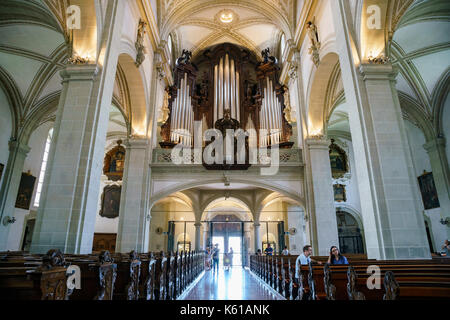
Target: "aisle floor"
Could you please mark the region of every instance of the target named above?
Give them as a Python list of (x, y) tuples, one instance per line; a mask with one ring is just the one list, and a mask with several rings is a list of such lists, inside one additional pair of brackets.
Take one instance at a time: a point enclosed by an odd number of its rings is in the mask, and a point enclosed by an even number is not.
[(277, 300), (278, 296), (274, 294), (271, 290), (264, 285), (253, 276), (250, 271), (239, 266), (236, 266), (229, 270), (224, 270), (221, 267), (218, 272), (209, 271), (205, 271), (205, 274), (186, 296), (183, 300)]

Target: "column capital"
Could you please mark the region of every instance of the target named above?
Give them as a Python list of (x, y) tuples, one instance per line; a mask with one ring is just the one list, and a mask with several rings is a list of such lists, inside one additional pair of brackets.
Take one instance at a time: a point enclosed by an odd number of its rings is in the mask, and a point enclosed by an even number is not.
[(124, 144), (125, 145), (127, 149), (145, 149), (149, 145), (149, 141), (146, 137), (134, 136), (127, 139), (125, 139)]
[(261, 225), (259, 221), (255, 221), (257, 222), (254, 222), (253, 226), (254, 224), (254, 227), (260, 227)]
[(74, 65), (68, 64), (64, 69), (59, 72), (63, 80), (62, 82), (75, 81), (93, 81), (101, 68), (96, 64)]
[(445, 148), (446, 144), (446, 141), (444, 137), (436, 137), (435, 139), (428, 141), (423, 145), (424, 149), (429, 153), (430, 152), (436, 151), (439, 147), (444, 148)]
[(21, 143), (18, 141), (14, 140), (10, 140), (8, 144), (9, 146), (9, 150), (12, 151), (16, 151), (21, 154), (25, 156), (27, 156), (27, 155), (31, 149), (28, 145)]
[(398, 73), (398, 69), (393, 67), (389, 62), (385, 64), (361, 64), (359, 67), (359, 71), (362, 75), (364, 81), (369, 80), (395, 80), (396, 76)]
[(201, 222), (197, 222), (193, 225), (196, 227), (201, 227), (202, 225), (202, 223)]
[(312, 149), (328, 149), (331, 143), (332, 142), (328, 139), (324, 137), (310, 137), (306, 139), (305, 140), (306, 145), (310, 147)]

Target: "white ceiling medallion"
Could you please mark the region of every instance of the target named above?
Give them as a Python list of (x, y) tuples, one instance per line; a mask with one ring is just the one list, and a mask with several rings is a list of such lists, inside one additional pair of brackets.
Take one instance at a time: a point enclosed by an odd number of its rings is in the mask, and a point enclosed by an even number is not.
[(231, 26), (237, 23), (239, 19), (238, 15), (233, 11), (229, 9), (225, 9), (220, 11), (215, 15), (215, 21), (224, 26)]

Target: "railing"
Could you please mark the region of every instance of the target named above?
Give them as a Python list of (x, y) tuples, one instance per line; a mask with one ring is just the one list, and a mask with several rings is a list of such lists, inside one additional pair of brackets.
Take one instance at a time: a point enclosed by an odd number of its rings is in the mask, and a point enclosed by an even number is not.
[[(302, 149), (279, 149), (279, 162), (280, 166), (303, 166), (302, 155)], [(165, 149), (157, 148), (153, 150), (152, 166), (176, 166), (172, 158), (172, 149)], [(257, 157), (258, 163), (253, 166), (266, 166), (270, 164), (271, 149), (268, 149), (266, 154), (259, 152)], [(202, 165), (200, 164), (195, 164), (194, 159), (194, 152), (192, 151), (186, 154), (183, 159), (183, 165)]]

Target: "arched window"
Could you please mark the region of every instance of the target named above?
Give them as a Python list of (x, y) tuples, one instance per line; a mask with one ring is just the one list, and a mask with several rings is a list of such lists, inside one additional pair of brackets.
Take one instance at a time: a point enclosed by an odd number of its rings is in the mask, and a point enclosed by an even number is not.
[(283, 33), (281, 37), (280, 44), (280, 60), (283, 60), (283, 55), (286, 45), (286, 39), (284, 33)]
[(42, 187), (45, 175), (48, 157), (50, 147), (52, 139), (53, 132), (53, 128), (52, 127), (49, 131), (47, 138), (45, 147), (44, 152), (41, 168), (39, 176), (38, 184), (34, 202), (34, 207), (39, 207), (40, 198), (42, 189)]
[(169, 58), (169, 65), (171, 64), (172, 58), (172, 53), (173, 49), (172, 38), (170, 34), (168, 37), (168, 42), (167, 46), (168, 44)]

